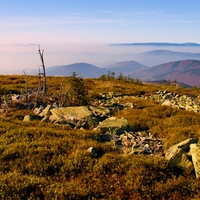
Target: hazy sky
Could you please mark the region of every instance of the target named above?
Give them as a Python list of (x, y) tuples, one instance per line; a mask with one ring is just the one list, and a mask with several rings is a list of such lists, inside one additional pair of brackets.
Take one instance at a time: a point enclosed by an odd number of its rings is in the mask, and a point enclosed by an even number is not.
[[(199, 12), (200, 4), (200, 0), (32, 0), (2, 0), (0, 7), (0, 69), (5, 68), (5, 64), (9, 67), (18, 68), (23, 65), (19, 60), (20, 54), (25, 53), (37, 52), (37, 46), (32, 45), (28, 52), (26, 48), (19, 48), (20, 45), (33, 44), (40, 44), (44, 47), (46, 51), (63, 51), (59, 45), (64, 45), (69, 47), (64, 51), (90, 51), (90, 49), (84, 48), (71, 48), (74, 43), (78, 45), (83, 44), (99, 44), (122, 43), (145, 42), (193, 42), (200, 43), (200, 16)], [(27, 60), (27, 67), (31, 67)], [(14, 66), (12, 63), (18, 63)], [(21, 66), (16, 67), (17, 64)]]

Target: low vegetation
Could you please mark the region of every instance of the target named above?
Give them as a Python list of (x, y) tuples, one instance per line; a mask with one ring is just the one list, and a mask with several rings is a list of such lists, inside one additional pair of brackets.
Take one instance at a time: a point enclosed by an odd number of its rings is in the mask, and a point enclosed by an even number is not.
[[(23, 117), (27, 114), (33, 113), (29, 106), (22, 109), (16, 109), (14, 105), (12, 108), (1, 114), (0, 121), (0, 175), (1, 179), (0, 188), (0, 199), (112, 199), (178, 199), (200, 199), (200, 179), (196, 179), (194, 175), (190, 175), (186, 173), (179, 175), (175, 174), (172, 166), (161, 156), (129, 155), (119, 154), (111, 142), (101, 143), (96, 140), (96, 135), (102, 133), (94, 130), (68, 130), (66, 126), (40, 122), (36, 121), (30, 122), (22, 122)], [(198, 97), (199, 93), (199, 88), (180, 88), (173, 85), (153, 85), (141, 83), (139, 80), (124, 80), (124, 78), (94, 79), (84, 79), (78, 78), (75, 73), (73, 77), (47, 77), (47, 96), (57, 93), (57, 97), (62, 98), (62, 104), (71, 101), (71, 105), (88, 104), (101, 93), (114, 92), (126, 95), (127, 97), (123, 99), (123, 103), (130, 102), (134, 104), (134, 108), (130, 108), (119, 111), (113, 114), (118, 117), (124, 117), (128, 119), (129, 124), (133, 129), (140, 130), (148, 130), (159, 138), (162, 138), (166, 149), (172, 145), (187, 138), (200, 136), (200, 114), (159, 105), (156, 101), (148, 99), (142, 99), (132, 98), (131, 95), (141, 95), (148, 96), (160, 90), (165, 90), (181, 94), (192, 94)], [(25, 93), (25, 81), (23, 76), (5, 76), (1, 75), (0, 80), (1, 84), (0, 91), (1, 96), (6, 95)], [(81, 98), (81, 103), (76, 98), (76, 89), (70, 85), (76, 78), (79, 82), (83, 89), (79, 93), (83, 92)], [(37, 77), (33, 76), (28, 76), (28, 90), (37, 88), (38, 82)], [(86, 150), (90, 147), (94, 147), (98, 153), (96, 157), (92, 155)]]

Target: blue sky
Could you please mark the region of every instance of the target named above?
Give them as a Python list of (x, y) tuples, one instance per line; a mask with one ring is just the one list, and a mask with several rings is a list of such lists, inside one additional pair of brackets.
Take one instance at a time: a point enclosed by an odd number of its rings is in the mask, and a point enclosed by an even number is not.
[[(37, 44), (41, 44), (41, 48), (45, 50), (45, 58), (46, 66), (69, 64), (76, 62), (87, 62), (103, 66), (109, 62), (119, 61), (119, 54), (142, 52), (140, 48), (115, 48), (111, 49), (107, 44), (116, 43), (153, 42), (175, 42), (179, 43), (190, 42), (200, 43), (200, 15), (199, 11), (200, 5), (200, 0), (0, 0), (0, 73), (7, 70), (33, 68), (37, 67), (40, 62), (37, 52), (38, 48)], [(87, 60), (84, 54), (79, 54), (83, 52), (100, 53), (99, 60), (89, 56)], [(37, 45), (27, 45), (28, 44), (35, 44)], [(200, 50), (194, 49), (195, 52)], [(105, 53), (107, 56), (102, 57)]]
[(200, 4), (200, 0), (111, 0), (25, 0), (2, 0), (0, 8), (0, 44), (49, 43), (116, 43), (139, 42), (195, 42), (200, 43), (200, 16), (199, 12)]

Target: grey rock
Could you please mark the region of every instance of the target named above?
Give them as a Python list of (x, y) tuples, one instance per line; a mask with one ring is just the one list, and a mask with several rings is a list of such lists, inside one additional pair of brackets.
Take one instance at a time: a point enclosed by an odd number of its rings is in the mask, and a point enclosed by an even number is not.
[(98, 125), (97, 129), (99, 129), (105, 132), (108, 131), (113, 134), (115, 134), (113, 133), (119, 134), (125, 130), (126, 130), (128, 126), (128, 122), (127, 119), (123, 118), (110, 117), (103, 121)]
[(162, 105), (171, 106), (172, 106), (172, 104), (170, 100), (165, 100), (162, 104)]
[(25, 122), (30, 122), (35, 120), (39, 120), (41, 119), (34, 115), (26, 115), (23, 120)]
[(183, 171), (188, 171), (186, 172), (191, 173), (193, 169), (193, 165), (191, 161), (188, 158), (186, 154), (181, 148), (177, 148), (177, 146), (174, 146), (170, 148), (169, 152), (165, 155), (165, 159), (169, 161), (171, 165), (180, 169)]
[(45, 116), (44, 119), (43, 117), (41, 121), (47, 123), (50, 121), (48, 116)]
[(198, 142), (198, 138), (190, 138), (185, 140), (181, 142), (180, 142), (174, 146), (178, 146), (177, 147), (182, 149), (186, 152), (189, 152), (190, 146), (192, 144), (196, 144)]
[(37, 107), (32, 111), (37, 115), (39, 115), (42, 111), (44, 109), (43, 106), (40, 106), (38, 109)]
[(109, 108), (108, 108), (101, 106), (90, 106), (90, 108), (92, 112), (95, 116), (105, 117), (109, 116), (110, 112)]
[(50, 119), (52, 122), (59, 123), (70, 123), (76, 125), (80, 123), (81, 123), (81, 121), (88, 117), (92, 115), (92, 112), (85, 106), (79, 106), (77, 107), (66, 107), (54, 108), (50, 110), (51, 114)]
[(191, 161), (189, 159), (187, 155), (190, 149), (190, 145), (198, 142), (198, 139), (196, 138), (191, 138), (186, 140), (185, 140), (177, 144), (176, 144), (169, 148), (169, 149), (165, 156), (165, 159), (169, 161), (173, 166), (178, 168), (189, 173), (191, 173), (193, 170), (193, 165)]
[(47, 105), (43, 111), (42, 109), (42, 111), (39, 115), (39, 116), (44, 117), (49, 117), (50, 115), (50, 111), (53, 107), (51, 105)]
[(199, 178), (200, 176), (200, 144), (191, 144), (190, 146), (192, 159), (193, 163), (196, 176), (196, 178)]

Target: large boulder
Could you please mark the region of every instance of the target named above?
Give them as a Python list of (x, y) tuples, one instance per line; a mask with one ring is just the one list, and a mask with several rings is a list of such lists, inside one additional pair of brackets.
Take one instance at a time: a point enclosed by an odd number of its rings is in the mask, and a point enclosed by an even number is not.
[(183, 171), (188, 171), (186, 172), (191, 173), (193, 170), (193, 164), (190, 160), (188, 156), (188, 153), (190, 149), (190, 145), (198, 142), (198, 138), (191, 138), (176, 144), (169, 148), (169, 149), (165, 156), (166, 160), (168, 160), (171, 164), (173, 166)]
[(200, 144), (192, 144), (191, 143), (190, 148), (192, 159), (192, 161), (193, 163), (196, 176), (198, 179), (200, 176)]
[(71, 124), (75, 126), (84, 126), (85, 122), (86, 124), (87, 119), (89, 119), (91, 124), (92, 112), (85, 106), (79, 106), (77, 107), (66, 107), (54, 108), (50, 110), (51, 114), (49, 118), (50, 121), (55, 123), (66, 124)]
[(98, 125), (97, 129), (104, 131), (102, 132), (106, 132), (108, 131), (109, 133), (116, 134), (122, 134), (128, 127), (128, 123), (127, 119), (126, 119), (122, 117), (123, 118), (110, 117), (103, 121)]

